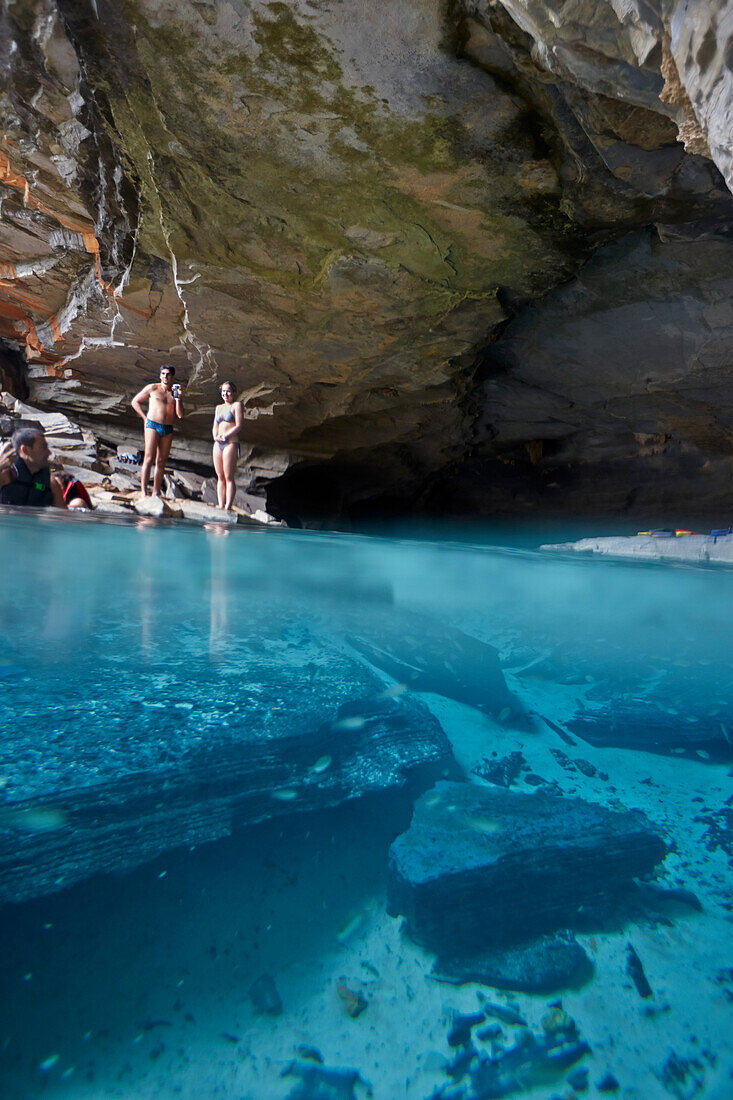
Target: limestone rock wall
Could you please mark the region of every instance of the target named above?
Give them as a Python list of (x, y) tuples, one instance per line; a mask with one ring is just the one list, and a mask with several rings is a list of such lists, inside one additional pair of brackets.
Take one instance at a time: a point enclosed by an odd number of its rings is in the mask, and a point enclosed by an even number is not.
[[(123, 443), (138, 427), (128, 397), (155, 375), (162, 362), (174, 362), (191, 412), (176, 440), (179, 456), (206, 462), (213, 405), (220, 380), (231, 379), (248, 405), (246, 477), (291, 517), (309, 519), (365, 515), (390, 500), (401, 506), (468, 507), (479, 511), (520, 504), (528, 476), (533, 488), (526, 499), (551, 498), (550, 481), (535, 468), (561, 437), (568, 471), (580, 483), (591, 469), (605, 507), (629, 506), (624, 480), (652, 445), (672, 499), (679, 470), (647, 438), (673, 440), (673, 451), (712, 471), (707, 483), (712, 508), (727, 476), (731, 449), (725, 348), (730, 321), (724, 304), (730, 259), (730, 6), (653, 0), (582, 1), (569, 7), (549, 0), (18, 0), (2, 10), (3, 130), (0, 136), (0, 336), (8, 361), (22, 360), (34, 404), (69, 412), (106, 440)], [(606, 327), (630, 322), (629, 288), (637, 278), (631, 326), (620, 345)], [(508, 480), (499, 500), (486, 472), (498, 462)], [(587, 305), (586, 263), (598, 297), (591, 322)], [(540, 331), (538, 317), (561, 329), (551, 342)], [(599, 432), (613, 462), (598, 465)], [(697, 407), (675, 414), (694, 390)]]

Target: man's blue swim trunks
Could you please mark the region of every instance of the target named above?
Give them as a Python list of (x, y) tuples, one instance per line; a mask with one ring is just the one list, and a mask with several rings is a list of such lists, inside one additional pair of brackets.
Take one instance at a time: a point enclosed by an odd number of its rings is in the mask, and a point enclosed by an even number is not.
[(145, 428), (154, 429), (162, 438), (173, 433), (173, 426), (161, 424), (150, 419), (146, 419), (145, 424)]

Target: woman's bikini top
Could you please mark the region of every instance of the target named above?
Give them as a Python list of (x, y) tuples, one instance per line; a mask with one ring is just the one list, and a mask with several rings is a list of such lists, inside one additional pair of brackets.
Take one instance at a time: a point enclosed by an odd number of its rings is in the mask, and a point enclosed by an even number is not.
[(223, 422), (227, 422), (229, 423), (234, 422), (235, 419), (233, 411), (231, 408), (227, 408), (224, 413), (219, 413), (217, 410), (215, 417), (215, 423)]

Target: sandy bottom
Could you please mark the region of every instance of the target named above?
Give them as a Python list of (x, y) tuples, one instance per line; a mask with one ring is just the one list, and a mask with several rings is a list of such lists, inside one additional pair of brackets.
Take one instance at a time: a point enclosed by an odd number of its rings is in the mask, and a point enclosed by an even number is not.
[[(445, 1077), (451, 1014), (476, 1010), (478, 985), (450, 986), (429, 977), (433, 958), (412, 944), (385, 910), (386, 853), (390, 840), (409, 823), (410, 804), (402, 797), (369, 802), (308, 818), (270, 824), (195, 850), (178, 850), (122, 878), (97, 878), (55, 896), (0, 911), (0, 1092), (4, 1100), (76, 1100), (233, 1097), (237, 1100), (281, 1100), (297, 1082), (281, 1075), (301, 1045), (318, 1048), (327, 1066), (356, 1068), (377, 1099), (428, 1098)], [(677, 846), (665, 862), (664, 883), (694, 890), (704, 912), (679, 907), (669, 922), (650, 920), (578, 937), (595, 964), (594, 976), (583, 989), (562, 994), (562, 1002), (593, 1051), (583, 1062), (589, 1068), (589, 1096), (606, 1073), (613, 1073), (626, 1100), (702, 1096), (723, 1100), (733, 1097), (731, 876), (725, 852), (705, 850), (700, 813), (720, 807), (732, 791), (727, 767), (584, 745), (569, 749), (549, 727), (522, 734), (501, 729), (474, 710), (432, 695), (424, 697), (452, 741), (457, 758), (470, 771), (481, 758), (520, 749), (536, 774), (558, 782), (563, 791), (609, 805), (644, 809)], [(538, 685), (522, 693), (528, 707), (561, 722), (571, 706), (566, 689)], [(553, 997), (503, 993), (484, 988), (491, 1001), (516, 1004), (535, 1032)], [(254, 979), (271, 974), (284, 1004), (281, 1016), (257, 1014), (248, 992)], [(671, 1051), (701, 1067), (671, 1091), (658, 1077)], [(643, 1001), (626, 972), (626, 945), (630, 941), (641, 958), (654, 996)], [(608, 774), (608, 780), (566, 772), (549, 752), (554, 747), (583, 758)], [(347, 1014), (337, 988), (341, 982), (366, 998), (367, 1008), (355, 1019)], [(521, 1095), (543, 1098), (575, 1096), (563, 1076)]]

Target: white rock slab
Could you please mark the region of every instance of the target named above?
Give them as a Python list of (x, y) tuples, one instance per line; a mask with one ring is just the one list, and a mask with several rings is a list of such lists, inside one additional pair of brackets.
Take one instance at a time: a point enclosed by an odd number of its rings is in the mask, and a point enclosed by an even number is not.
[(644, 560), (675, 561), (702, 564), (724, 564), (733, 565), (733, 536), (690, 535), (675, 537), (659, 537), (643, 536), (586, 538), (573, 543), (555, 544), (545, 544), (539, 548), (544, 551), (569, 552), (584, 554), (601, 555), (627, 559)]

